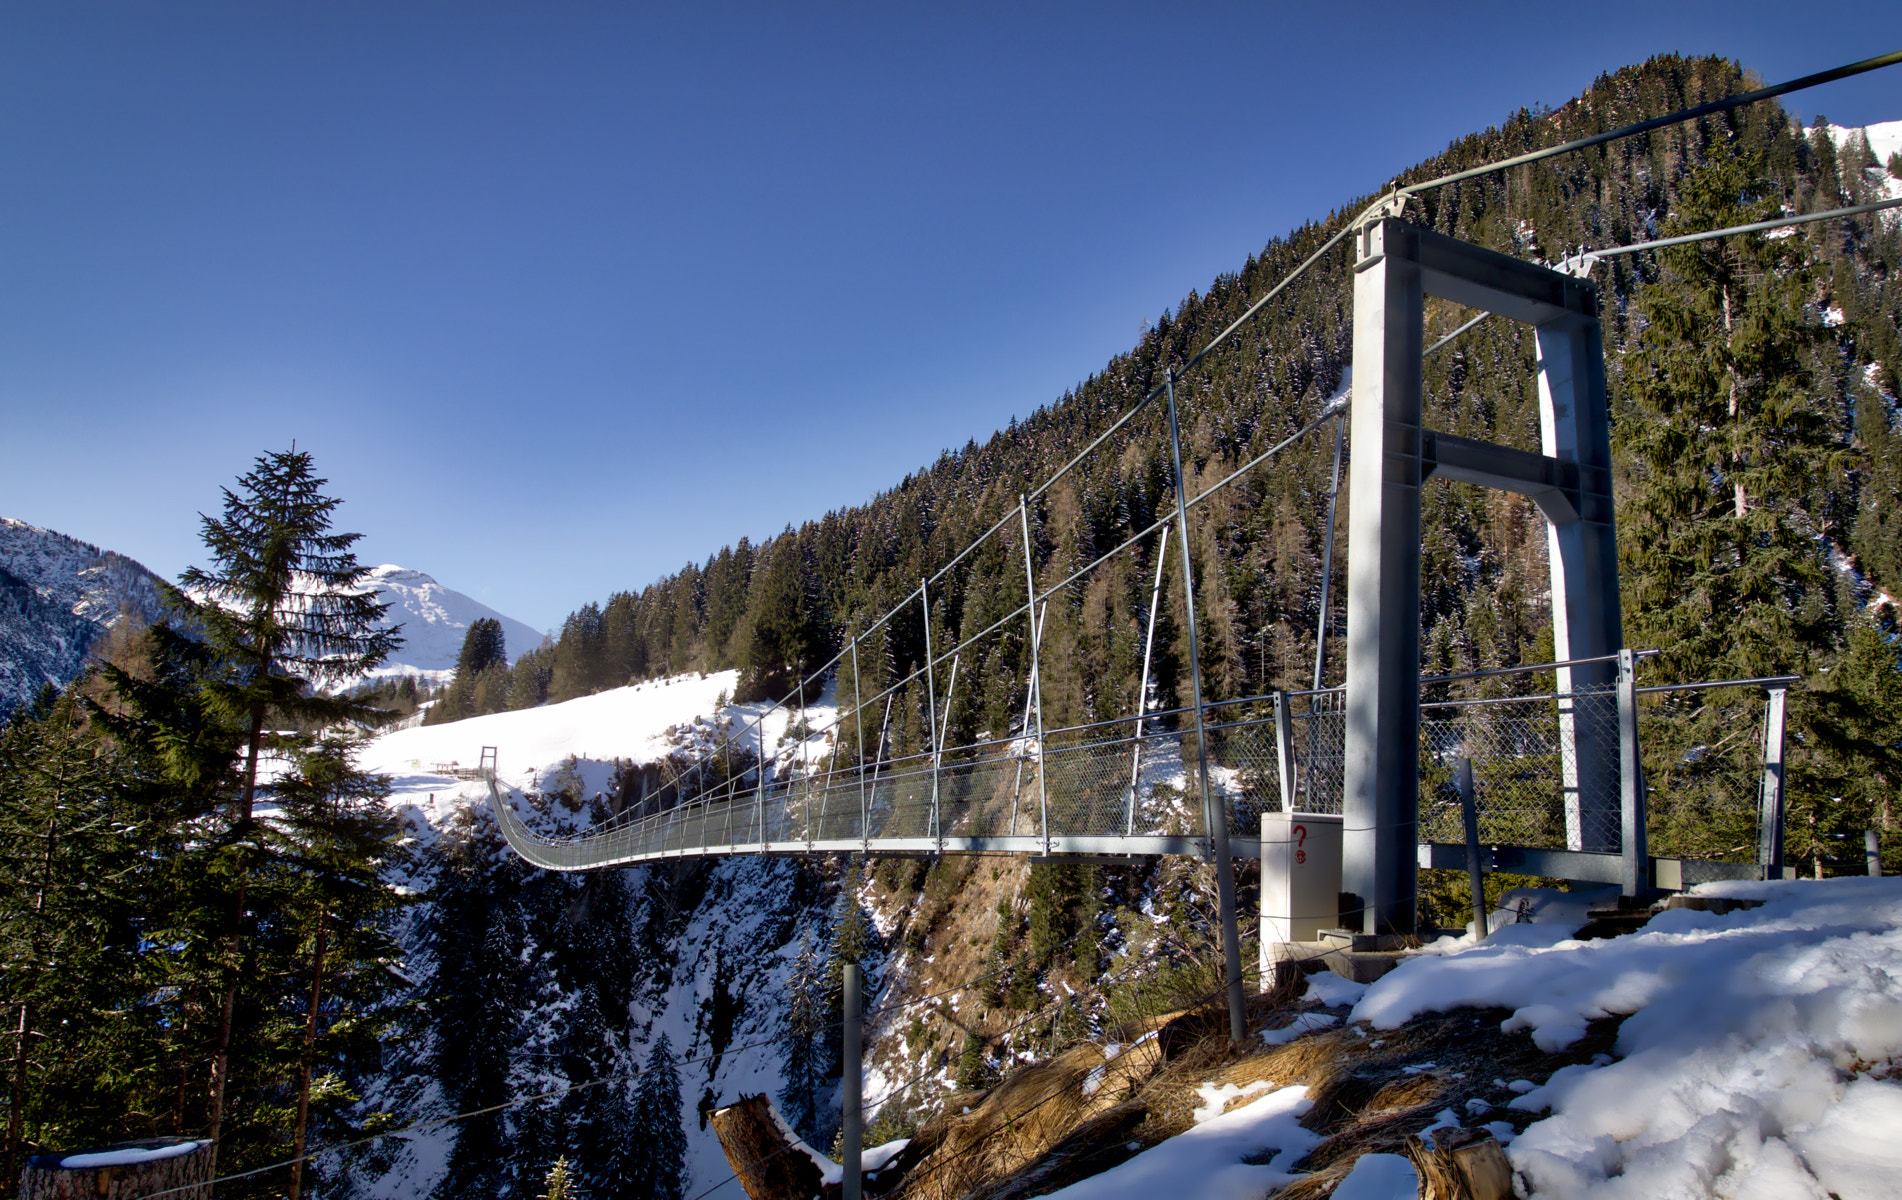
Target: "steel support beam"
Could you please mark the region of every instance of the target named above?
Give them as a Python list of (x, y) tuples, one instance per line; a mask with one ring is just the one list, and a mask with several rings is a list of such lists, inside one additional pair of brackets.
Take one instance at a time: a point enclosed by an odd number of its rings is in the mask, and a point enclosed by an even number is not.
[[(1615, 655), (1622, 648), (1604, 378), (1595, 292), (1591, 283), (1389, 218), (1367, 223), (1356, 237), (1352, 436), (1359, 469), (1350, 478), (1343, 888), (1354, 897), (1366, 933), (1410, 932), (1415, 922), (1416, 884), (1420, 546), (1421, 485), (1431, 474), (1531, 496), (1547, 519), (1556, 660)], [(1421, 374), (1425, 296), (1439, 296), (1533, 325), (1538, 343), (1542, 454), (1424, 429)], [(1621, 835), (1620, 752), (1616, 722), (1564, 702), (1559, 718), (1570, 851), (1616, 853)], [(1609, 689), (1616, 680), (1614, 661), (1559, 669), (1559, 693)]]
[(1355, 468), (1349, 475), (1349, 519), (1342, 887), (1364, 933), (1412, 932), (1415, 928), (1417, 887), (1413, 847), (1416, 843), (1422, 462), (1420, 457), (1423, 313), (1422, 271), (1410, 249), (1412, 228), (1389, 218), (1366, 227), (1359, 240), (1355, 275), (1351, 431)]

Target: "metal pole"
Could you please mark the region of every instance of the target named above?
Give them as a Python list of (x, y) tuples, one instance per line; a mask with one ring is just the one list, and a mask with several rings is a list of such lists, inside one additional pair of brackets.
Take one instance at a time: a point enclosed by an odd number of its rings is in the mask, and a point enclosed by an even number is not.
[(808, 728), (804, 692), (804, 679), (802, 675), (798, 688), (799, 715), (796, 728), (799, 734), (801, 778), (804, 794), (800, 809), (801, 820), (804, 827), (807, 848), (810, 852), (813, 837), (810, 817), (811, 785), (811, 772), (808, 754)]
[[(1037, 725), (1037, 753), (1041, 835), (1044, 841), (1044, 854), (1050, 855), (1050, 839), (1043, 716), (1041, 708), (1040, 637), (1044, 620), (1032, 613), (1032, 672), (1028, 696), (1034, 696)], [(1020, 492), (1020, 525), (1022, 533), (1027, 591), (1027, 611), (1031, 606), (1036, 594), (1034, 578), (1033, 553), (1027, 516), (1027, 498)], [(1047, 618), (1047, 603), (1043, 615)]]
[(1648, 845), (1646, 799), (1638, 731), (1638, 717), (1635, 666), (1637, 658), (1631, 649), (1625, 648), (1618, 651), (1617, 713), (1620, 753), (1622, 891), (1628, 897), (1642, 897), (1652, 890)]
[[(1024, 756), (1020, 755), (1015, 757), (1017, 762), (1013, 789), (1010, 829), (1010, 836), (1017, 836), (1018, 807), (1020, 803)], [(1034, 691), (1027, 677), (1024, 711), (1018, 727), (1022, 736), (1028, 736), (1032, 703)], [(1039, 611), (1031, 616), (1033, 646), (1040, 644), (1040, 632), (1047, 615), (1048, 600), (1046, 600)]]
[(1169, 367), (1165, 375), (1177, 515), (1176, 523), (1183, 557), (1182, 575), (1195, 720), (1199, 781), (1217, 888), (1222, 933), (1232, 1042), (1239, 1044), (1245, 1036), (1245, 1008), (1236, 904), (1225, 809), (1216, 808), (1210, 787), (1193, 577), (1193, 562), (1188, 535), (1179, 423), (1173, 385), (1174, 369)]
[(1273, 694), (1274, 721), (1277, 746), (1277, 760), (1279, 787), (1283, 813), (1295, 812), (1296, 794), (1295, 763), (1292, 738), (1291, 717), (1287, 694), (1277, 689)]
[(861, 703), (862, 697), (857, 648), (857, 637), (851, 641), (851, 651), (854, 676), (854, 711), (857, 765), (860, 805), (860, 839), (866, 838), (868, 817)]
[(935, 680), (931, 631), (931, 616), (928, 597), (928, 586), (926, 581), (921, 579), (919, 593), (923, 610), (928, 701), (928, 718), (927, 735), (932, 738), (932, 770), (930, 808), (930, 834), (934, 837), (940, 836), (939, 825), (939, 774), (936, 731), (937, 721), (935, 702)]
[(758, 786), (756, 790), (756, 812), (759, 824), (759, 836), (761, 851), (764, 852), (766, 839), (764, 804), (766, 789), (768, 785), (768, 770), (764, 740), (764, 713), (756, 725), (759, 753)]
[(1475, 786), (1470, 758), (1462, 757), (1457, 760), (1457, 785), (1462, 805), (1468, 876), (1474, 914), (1475, 940), (1483, 940), (1489, 935), (1483, 876), (1480, 857), (1480, 845)]
[[(883, 752), (886, 744), (890, 716), (896, 693), (888, 695), (887, 704), (881, 724), (878, 744), (875, 756), (871, 786), (872, 802), (876, 803), (876, 788), (883, 761)], [(868, 807), (862, 834), (864, 846), (869, 852), (870, 830), (870, 813)]]
[(1317, 690), (1322, 688), (1325, 668), (1332, 566), (1335, 538), (1337, 506), (1346, 424), (1346, 414), (1344, 410), (1337, 422), (1337, 433), (1326, 522), (1326, 529), (1319, 609), (1317, 619), (1317, 644), (1312, 687)]
[(1784, 826), (1785, 806), (1783, 761), (1786, 687), (1768, 688), (1763, 755), (1760, 828), (1760, 859), (1766, 879), (1781, 879), (1784, 853)]
[[(948, 735), (948, 726), (951, 715), (961, 655), (961, 650), (955, 652), (947, 692), (946, 707), (934, 749), (934, 780), (941, 768), (942, 750), (945, 739)], [(940, 813), (937, 834), (940, 852), (943, 848), (943, 837), (942, 822)]]
[(860, 967), (855, 963), (849, 962), (843, 965), (843, 1042), (842, 1115), (842, 1200), (861, 1200), (862, 1170), (862, 1067), (861, 990)]
[(1139, 785), (1143, 730), (1146, 716), (1147, 691), (1167, 548), (1169, 541), (1166, 523), (1158, 535), (1156, 572), (1149, 609), (1143, 666), (1137, 701), (1138, 714), (1135, 725), (1126, 835), (1132, 835)]

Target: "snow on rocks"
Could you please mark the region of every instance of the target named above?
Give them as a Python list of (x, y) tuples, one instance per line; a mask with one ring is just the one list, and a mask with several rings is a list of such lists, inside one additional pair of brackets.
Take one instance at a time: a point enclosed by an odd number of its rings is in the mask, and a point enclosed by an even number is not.
[(1279, 1088), (1237, 1109), (1204, 1120), (1111, 1169), (1052, 1193), (1051, 1200), (1150, 1200), (1163, 1193), (1176, 1200), (1254, 1200), (1297, 1179), (1291, 1167), (1323, 1140), (1298, 1123), (1311, 1106), (1303, 1086)]
[(1340, 1018), (1336, 1015), (1324, 1013), (1304, 1013), (1296, 1015), (1285, 1027), (1260, 1030), (1257, 1036), (1263, 1044), (1272, 1046), (1284, 1044), (1304, 1035), (1339, 1024)]
[(1902, 1087), (1893, 1080), (1902, 1059), (1902, 878), (1846, 878), (1837, 880), (1704, 884), (1698, 893), (1761, 900), (1762, 907), (1719, 915), (1690, 909), (1665, 910), (1639, 932), (1608, 940), (1575, 941), (1565, 924), (1509, 926), (1487, 942), (1416, 956), (1367, 989), (1350, 1016), (1388, 1030), (1422, 1013), (1474, 1006), (1511, 1009), (1502, 1031), (1526, 1030), (1549, 1053), (1576, 1042), (1591, 1019), (1629, 1014), (1618, 1034), (1619, 1059), (1567, 1066), (1512, 1100), (1512, 1109), (1551, 1114), (1524, 1130), (1510, 1148), (1510, 1158), (1535, 1195), (1571, 1200), (1669, 1196), (1888, 1196), (1902, 1167)]

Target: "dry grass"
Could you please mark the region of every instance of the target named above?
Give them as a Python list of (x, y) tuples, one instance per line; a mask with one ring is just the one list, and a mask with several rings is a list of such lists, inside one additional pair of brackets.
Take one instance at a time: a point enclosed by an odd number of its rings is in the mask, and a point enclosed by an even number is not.
[[(1464, 1010), (1423, 1016), (1397, 1030), (1375, 1032), (1363, 1026), (1325, 1030), (1275, 1047), (1230, 1046), (1225, 1015), (1205, 1004), (1129, 1023), (1113, 1033), (1132, 1042), (1154, 1032), (1107, 1063), (1097, 1045), (1082, 1044), (1016, 1073), (986, 1093), (962, 1099), (970, 1109), (928, 1131), (935, 1145), (896, 1194), (909, 1200), (1026, 1200), (1114, 1166), (1137, 1152), (1190, 1128), (1203, 1083), (1305, 1085), (1314, 1103), (1302, 1123), (1326, 1138), (1297, 1168), (1310, 1173), (1276, 1194), (1276, 1200), (1316, 1200), (1329, 1194), (1363, 1153), (1412, 1154), (1417, 1134), (1448, 1106), (1463, 1114), (1465, 1100), (1478, 1097), (1497, 1107), (1479, 1119), (1529, 1123), (1533, 1115), (1503, 1109), (1512, 1094), (1494, 1086), (1495, 1080), (1544, 1079), (1555, 1069), (1612, 1047), (1617, 1020), (1595, 1022), (1584, 1040), (1557, 1056), (1540, 1052), (1525, 1034), (1500, 1034), (1503, 1011)], [(1279, 995), (1251, 999), (1249, 1025), (1256, 1029), (1293, 1010), (1283, 988)], [(1081, 1085), (1100, 1066), (1100, 1084), (1084, 1097)]]

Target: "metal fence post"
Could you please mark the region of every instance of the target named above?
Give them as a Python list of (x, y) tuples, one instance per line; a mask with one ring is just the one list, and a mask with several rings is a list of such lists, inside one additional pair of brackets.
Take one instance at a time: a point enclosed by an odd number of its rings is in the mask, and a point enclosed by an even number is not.
[(1480, 849), (1480, 841), (1474, 777), (1470, 758), (1462, 757), (1457, 760), (1457, 785), (1461, 800), (1469, 884), (1475, 922), (1475, 941), (1483, 940), (1489, 935)]
[(860, 805), (860, 820), (859, 829), (861, 840), (869, 837), (862, 716), (862, 697), (857, 648), (858, 637), (854, 637), (850, 645), (854, 678), (854, 711), (857, 769)]
[(811, 819), (811, 771), (808, 747), (809, 740), (804, 691), (805, 680), (802, 674), (798, 690), (799, 708), (796, 729), (799, 735), (801, 778), (799, 782), (803, 792), (803, 799), (800, 805), (800, 814), (808, 851), (811, 850), (813, 838)]
[(1337, 420), (1337, 432), (1328, 505), (1317, 626), (1317, 643), (1312, 687), (1317, 691), (1322, 688), (1324, 676), (1335, 537), (1338, 495), (1347, 418), (1345, 411)]
[(1277, 750), (1277, 763), (1282, 810), (1287, 813), (1295, 812), (1296, 795), (1295, 760), (1288, 696), (1285, 691), (1277, 690), (1273, 695), (1274, 721)]
[(1619, 730), (1621, 805), (1622, 891), (1625, 896), (1639, 897), (1649, 893), (1652, 887), (1648, 849), (1646, 800), (1639, 740), (1635, 666), (1637, 658), (1631, 649), (1625, 648), (1618, 651), (1617, 713)]
[(932, 740), (932, 767), (929, 824), (931, 837), (939, 837), (939, 784), (937, 722), (935, 702), (935, 669), (933, 661), (934, 652), (931, 634), (931, 619), (927, 582), (921, 579), (919, 592), (923, 615), (925, 640), (928, 711), (927, 734)]
[(862, 1168), (862, 1074), (861, 973), (858, 964), (850, 962), (843, 965), (843, 1063), (841, 1095), (842, 1119), (842, 1169), (841, 1200), (861, 1200)]
[(1037, 727), (1037, 772), (1040, 808), (1040, 834), (1043, 839), (1045, 856), (1050, 855), (1050, 838), (1043, 716), (1041, 706), (1040, 642), (1042, 622), (1034, 609), (1035, 600), (1034, 555), (1027, 518), (1027, 498), (1020, 492), (1020, 527), (1022, 532), (1027, 592), (1027, 610), (1031, 624), (1031, 642), (1032, 672), (1027, 691), (1027, 703), (1034, 696)]
[(1149, 610), (1142, 671), (1137, 698), (1137, 716), (1135, 724), (1132, 756), (1130, 789), (1127, 808), (1126, 835), (1132, 835), (1139, 789), (1143, 733), (1146, 715), (1147, 687), (1150, 671), (1169, 532), (1166, 522), (1159, 532), (1157, 547), (1157, 566)]
[(1185, 488), (1177, 408), (1173, 386), (1174, 370), (1170, 366), (1165, 375), (1174, 482), (1177, 531), (1181, 543), (1182, 575), (1194, 708), (1200, 790), (1214, 871), (1222, 930), (1231, 1038), (1237, 1044), (1245, 1037), (1245, 1008), (1234, 884), (1229, 847), (1226, 806), (1217, 807), (1210, 787), (1204, 703), (1200, 672), (1192, 556), (1187, 526)]
[(1784, 790), (1784, 739), (1786, 686), (1768, 687), (1763, 752), (1763, 767), (1760, 803), (1760, 832), (1759, 859), (1766, 879), (1781, 879), (1784, 854), (1784, 822), (1786, 801)]

